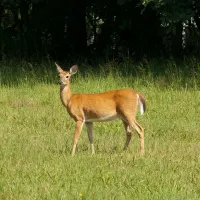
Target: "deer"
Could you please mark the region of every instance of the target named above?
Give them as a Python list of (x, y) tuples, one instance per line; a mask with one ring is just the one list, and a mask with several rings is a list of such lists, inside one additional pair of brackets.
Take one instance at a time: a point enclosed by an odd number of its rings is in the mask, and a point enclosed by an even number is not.
[(80, 137), (83, 125), (85, 124), (86, 126), (88, 137), (90, 143), (91, 153), (95, 155), (95, 151), (93, 141), (93, 122), (104, 122), (114, 120), (118, 118), (122, 120), (125, 129), (126, 135), (126, 141), (123, 149), (126, 150), (129, 144), (133, 134), (132, 130), (135, 130), (139, 136), (140, 140), (140, 152), (143, 156), (144, 152), (144, 129), (139, 124), (136, 120), (136, 114), (139, 106), (139, 108), (141, 115), (145, 113), (146, 107), (145, 98), (141, 94), (134, 90), (129, 88), (125, 89), (114, 90), (101, 93), (87, 94), (75, 94), (71, 92), (70, 83), (71, 76), (72, 76), (77, 72), (79, 67), (77, 65), (73, 65), (68, 71), (64, 71), (57, 63), (55, 63), (57, 70), (59, 74), (60, 94), (60, 98), (62, 103), (66, 109), (70, 116), (75, 122), (75, 130), (73, 142), (73, 147), (71, 153), (73, 157), (76, 151), (77, 143)]

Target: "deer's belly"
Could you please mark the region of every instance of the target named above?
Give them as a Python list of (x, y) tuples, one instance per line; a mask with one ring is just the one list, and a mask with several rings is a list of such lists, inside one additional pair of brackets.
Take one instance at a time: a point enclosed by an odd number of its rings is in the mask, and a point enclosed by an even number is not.
[(118, 116), (116, 113), (115, 115), (111, 115), (98, 117), (90, 117), (92, 118), (88, 117), (84, 120), (86, 121), (84, 122), (101, 122), (110, 121), (115, 119), (119, 117)]

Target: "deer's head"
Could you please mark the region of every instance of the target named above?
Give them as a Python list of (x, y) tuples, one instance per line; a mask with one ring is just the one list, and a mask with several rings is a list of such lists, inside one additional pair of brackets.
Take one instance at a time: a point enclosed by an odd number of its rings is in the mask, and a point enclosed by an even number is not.
[(66, 86), (69, 85), (70, 77), (75, 74), (78, 70), (78, 66), (77, 65), (73, 65), (70, 69), (69, 71), (64, 71), (56, 62), (55, 64), (57, 68), (58, 73), (59, 71), (59, 78), (60, 76), (59, 80), (59, 84), (62, 86)]

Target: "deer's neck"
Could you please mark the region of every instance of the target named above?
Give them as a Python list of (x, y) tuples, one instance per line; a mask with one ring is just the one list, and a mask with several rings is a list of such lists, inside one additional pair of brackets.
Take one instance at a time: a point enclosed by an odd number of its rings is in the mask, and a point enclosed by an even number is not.
[(63, 104), (63, 105), (67, 107), (68, 104), (72, 95), (72, 93), (70, 89), (70, 85), (66, 85), (68, 86), (61, 86), (60, 89), (60, 97)]

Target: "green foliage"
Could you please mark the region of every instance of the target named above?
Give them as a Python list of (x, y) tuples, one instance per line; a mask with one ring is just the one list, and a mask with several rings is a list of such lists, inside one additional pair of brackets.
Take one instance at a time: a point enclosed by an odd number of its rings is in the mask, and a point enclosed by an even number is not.
[[(28, 0), (20, 0), (16, 1), (10, 0), (1, 1), (0, 14), (0, 59), (18, 58), (33, 59), (38, 60), (47, 55), (56, 60), (66, 59), (67, 56), (108, 57), (120, 57), (128, 52), (136, 58), (140, 58), (146, 55), (157, 57), (161, 55), (179, 57), (184, 54), (192, 54), (199, 55), (199, 43), (193, 45), (194, 52), (187, 46), (188, 41), (199, 41), (199, 37), (200, 22), (199, 18), (200, 14), (200, 1), (184, 0), (175, 1), (171, 0), (144, 0), (140, 1), (128, 0), (107, 1), (93, 0), (82, 1), (74, 0), (73, 3), (68, 0), (50, 1), (36, 0), (32, 1)], [(177, 24), (183, 26), (177, 32)], [(189, 33), (192, 29), (194, 34)], [(187, 41), (185, 37), (189, 38)]]
[(171, 0), (163, 1), (158, 1), (157, 0), (156, 5), (158, 9), (158, 12), (161, 12), (161, 15), (163, 19), (166, 23), (173, 23), (180, 22), (185, 22), (186, 20), (190, 20), (194, 15), (193, 2), (195, 1), (189, 0), (191, 1), (180, 0), (176, 2), (172, 0)]

